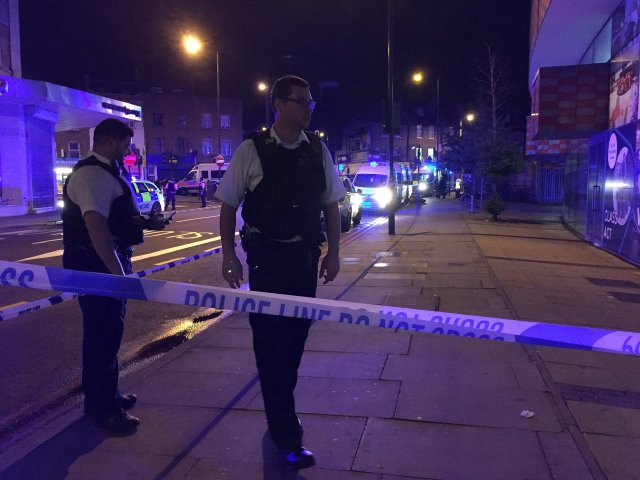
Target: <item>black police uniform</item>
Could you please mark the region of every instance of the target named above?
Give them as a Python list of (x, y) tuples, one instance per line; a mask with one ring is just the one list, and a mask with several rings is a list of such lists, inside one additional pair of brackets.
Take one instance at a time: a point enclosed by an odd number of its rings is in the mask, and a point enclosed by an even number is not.
[[(119, 395), (118, 386), (119, 369), (117, 355), (122, 339), (127, 303), (126, 299), (89, 295), (81, 295), (79, 301), (83, 316), (83, 362), (82, 383), (85, 396), (85, 412), (97, 417), (107, 417), (117, 412), (120, 408), (117, 399)], [(123, 194), (113, 201), (108, 219), (108, 226), (114, 238), (116, 252), (126, 275), (132, 273), (131, 257), (133, 250), (132, 246), (143, 242), (143, 232), (136, 200), (127, 181), (120, 177), (117, 165), (109, 166), (92, 156), (77, 163), (64, 185), (63, 196), (65, 206), (62, 214), (64, 243), (63, 266), (68, 269), (104, 273), (110, 272), (93, 247), (79, 206), (72, 202), (67, 193), (67, 184), (77, 170), (90, 165), (99, 166), (115, 178), (122, 186)]]
[[(263, 178), (253, 191), (246, 192), (242, 213), (245, 224), (243, 228), (243, 245), (247, 253), (250, 288), (257, 291), (315, 297), (322, 235), (320, 213), (322, 209), (321, 197), (326, 188), (321, 145), (318, 136), (307, 133), (310, 143), (302, 142), (295, 150), (279, 146), (266, 132), (252, 137), (256, 147), (263, 171)], [(275, 445), (280, 449), (297, 448), (302, 444), (302, 429), (295, 412), (294, 390), (297, 382), (298, 371), (311, 320), (250, 313), (250, 322), (253, 333), (253, 344), (270, 434)]]

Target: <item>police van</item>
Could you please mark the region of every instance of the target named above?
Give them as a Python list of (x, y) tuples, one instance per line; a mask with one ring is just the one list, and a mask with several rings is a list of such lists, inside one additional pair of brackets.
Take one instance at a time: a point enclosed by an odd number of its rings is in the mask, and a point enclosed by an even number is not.
[(393, 167), (396, 179), (394, 191), (392, 189), (389, 174), (389, 164), (385, 162), (372, 161), (361, 165), (354, 178), (353, 183), (356, 188), (361, 191), (362, 199), (362, 208), (365, 209), (385, 210), (394, 199), (397, 206), (408, 202), (412, 192), (412, 183), (411, 172), (407, 166), (401, 163), (394, 162)]
[(185, 178), (176, 183), (177, 195), (185, 196), (189, 194), (198, 194), (199, 190), (199, 185), (200, 179), (208, 182), (217, 180), (223, 176), (227, 169), (228, 165), (226, 162), (220, 169), (216, 163), (202, 163), (193, 167), (188, 173)]
[(162, 212), (165, 207), (165, 200), (161, 190), (153, 182), (142, 180), (134, 180), (131, 183), (138, 205), (141, 214), (151, 215), (155, 215)]

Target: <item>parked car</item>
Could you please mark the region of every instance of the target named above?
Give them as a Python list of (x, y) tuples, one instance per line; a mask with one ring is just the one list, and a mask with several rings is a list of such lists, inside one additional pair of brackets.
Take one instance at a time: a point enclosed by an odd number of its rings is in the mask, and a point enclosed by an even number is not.
[(361, 222), (362, 214), (361, 206), (362, 204), (362, 197), (359, 191), (356, 190), (351, 180), (347, 176), (342, 176), (341, 179), (346, 190), (347, 194), (339, 202), (339, 207), (341, 223), (341, 232), (348, 232), (352, 225), (355, 226)]
[(162, 212), (165, 206), (165, 200), (161, 189), (151, 181), (141, 180), (136, 180), (131, 183), (136, 197), (141, 214), (151, 215), (155, 215)]

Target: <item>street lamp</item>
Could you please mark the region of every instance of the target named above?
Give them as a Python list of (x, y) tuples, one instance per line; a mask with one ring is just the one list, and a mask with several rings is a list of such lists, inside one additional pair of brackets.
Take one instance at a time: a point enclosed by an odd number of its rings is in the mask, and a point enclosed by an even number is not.
[[(469, 113), (465, 114), (464, 119), (465, 120), (470, 124), (474, 122), (475, 120), (475, 113), (471, 112), (467, 112)], [(459, 123), (459, 137), (462, 138), (463, 126), (463, 118), (460, 118)]]
[[(203, 48), (203, 42), (195, 35), (188, 33), (182, 36), (182, 45), (186, 54), (192, 57), (198, 56)], [(218, 154), (221, 154), (220, 121), (220, 77), (219, 56), (219, 52), (216, 48), (215, 52), (216, 54), (216, 87), (217, 109), (217, 125), (218, 147)]]
[(266, 83), (262, 82), (258, 82), (258, 90), (265, 93), (265, 124), (268, 130), (269, 126), (269, 116), (270, 118), (269, 112), (270, 108), (269, 103), (270, 95), (269, 91), (269, 87)]

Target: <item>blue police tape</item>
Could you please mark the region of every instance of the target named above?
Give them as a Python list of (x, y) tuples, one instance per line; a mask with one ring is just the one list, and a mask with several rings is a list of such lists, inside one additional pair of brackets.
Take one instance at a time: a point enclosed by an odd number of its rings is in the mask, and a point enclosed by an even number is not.
[[(40, 299), (30, 302), (2, 310), (0, 310), (0, 321), (6, 320), (23, 315), (76, 298), (78, 294), (66, 292), (59, 295), (55, 295), (44, 299)], [(178, 260), (177, 260), (142, 271), (133, 273), (132, 276), (141, 278), (154, 273), (188, 263), (212, 255), (220, 253), (222, 249), (220, 246), (211, 250)], [(233, 246), (237, 246), (236, 242)]]
[(600, 351), (622, 354), (640, 355), (640, 333), (542, 323), (385, 306), (284, 295), (190, 284), (84, 272), (10, 262), (0, 261), (0, 285), (73, 292), (200, 307), (218, 308), (246, 312), (251, 312), (386, 328), (519, 343), (523, 343)]

